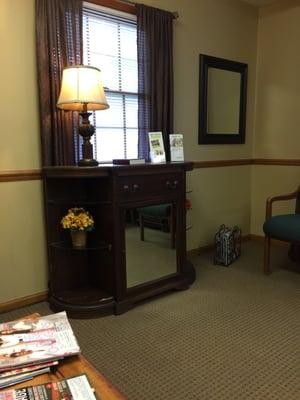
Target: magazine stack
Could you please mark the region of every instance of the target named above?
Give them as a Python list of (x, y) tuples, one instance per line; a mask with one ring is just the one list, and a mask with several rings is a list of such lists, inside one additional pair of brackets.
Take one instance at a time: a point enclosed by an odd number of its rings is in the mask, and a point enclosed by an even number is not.
[(3, 392), (0, 392), (0, 400), (96, 400), (96, 397), (94, 393), (94, 390), (91, 386), (85, 373), (77, 376), (60, 380), (56, 382), (49, 382), (42, 384), (15, 389), (9, 389)]
[(15, 321), (0, 324), (0, 389), (6, 387), (31, 379), (37, 375), (49, 372), (53, 368), (65, 357), (81, 353), (80, 349), (72, 329), (65, 312), (61, 312), (47, 316), (34, 316)]

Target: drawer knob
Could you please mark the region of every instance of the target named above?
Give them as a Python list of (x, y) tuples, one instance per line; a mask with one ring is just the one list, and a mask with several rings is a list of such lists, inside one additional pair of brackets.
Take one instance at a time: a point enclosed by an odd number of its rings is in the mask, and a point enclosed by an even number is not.
[(176, 189), (178, 185), (178, 181), (176, 180), (172, 181), (168, 181), (166, 182), (166, 186), (170, 189)]
[(137, 184), (133, 184), (132, 188), (132, 192), (137, 192), (139, 190), (140, 186)]

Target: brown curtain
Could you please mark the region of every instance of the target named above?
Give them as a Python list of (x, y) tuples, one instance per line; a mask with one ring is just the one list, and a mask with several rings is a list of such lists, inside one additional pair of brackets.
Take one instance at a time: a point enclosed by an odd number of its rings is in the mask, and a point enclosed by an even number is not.
[(139, 101), (138, 105), (139, 139), (139, 156), (148, 159), (149, 150), (148, 143), (147, 132), (152, 131), (163, 131), (163, 136), (167, 159), (169, 161), (169, 140), (168, 135), (173, 132), (173, 17), (172, 13), (141, 4), (137, 4), (137, 37), (138, 59), (138, 81)]
[(57, 109), (56, 105), (60, 89), (62, 71), (66, 66), (71, 65), (82, 64), (82, 0), (36, 0), (36, 48), (38, 81), (40, 124), (42, 155), (42, 166), (71, 165), (75, 164), (76, 156), (76, 148), (78, 117), (71, 112), (65, 112)]

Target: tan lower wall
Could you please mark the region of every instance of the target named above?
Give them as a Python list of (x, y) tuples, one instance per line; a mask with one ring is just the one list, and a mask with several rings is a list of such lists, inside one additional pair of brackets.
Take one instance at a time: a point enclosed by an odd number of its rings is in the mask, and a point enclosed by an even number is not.
[(18, 182), (2, 182), (0, 185), (0, 197), (1, 201), (0, 216), (0, 237), (1, 241), (0, 252), (1, 269), (0, 292), (0, 303), (26, 296), (46, 290), (47, 284), (46, 252), (44, 226), (43, 204), (42, 197), (42, 181), (20, 181)]
[(187, 248), (188, 250), (204, 246), (210, 244), (214, 241), (214, 236), (222, 223), (231, 226), (238, 225), (242, 230), (243, 235), (250, 233), (250, 206), (251, 192), (250, 194), (251, 169), (251, 165), (222, 168), (196, 169), (188, 174), (188, 180), (187, 189), (193, 190), (188, 196), (192, 201), (192, 210), (187, 213), (187, 225), (192, 225), (192, 227), (187, 233)]

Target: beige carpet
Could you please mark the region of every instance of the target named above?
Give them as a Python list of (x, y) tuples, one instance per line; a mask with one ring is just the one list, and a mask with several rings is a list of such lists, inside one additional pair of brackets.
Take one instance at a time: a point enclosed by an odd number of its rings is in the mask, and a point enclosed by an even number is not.
[[(197, 271), (197, 281), (188, 291), (175, 292), (145, 303), (122, 315), (88, 320), (70, 320), (74, 329), (83, 352), (130, 400), (246, 400), (250, 399), (269, 400), (300, 400), (300, 332), (299, 297), (300, 277), (298, 273), (278, 268), (287, 265), (285, 249), (274, 249), (273, 254), (273, 263), (276, 267), (272, 275), (267, 277), (262, 274), (262, 245), (249, 242), (243, 246), (243, 256), (228, 268), (212, 265), (212, 253), (193, 260)], [(46, 302), (2, 315), (1, 320), (12, 319), (35, 310), (47, 315), (49, 311)]]

